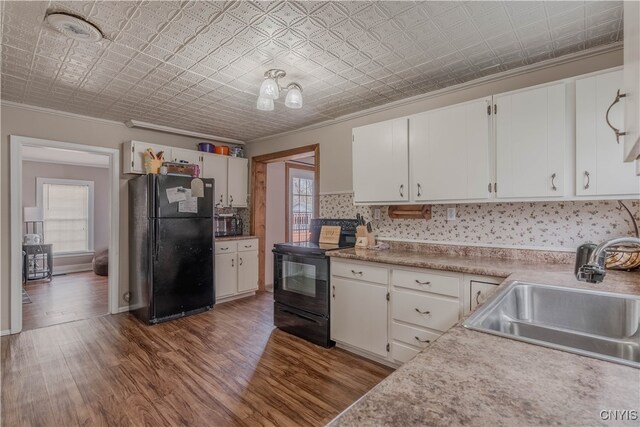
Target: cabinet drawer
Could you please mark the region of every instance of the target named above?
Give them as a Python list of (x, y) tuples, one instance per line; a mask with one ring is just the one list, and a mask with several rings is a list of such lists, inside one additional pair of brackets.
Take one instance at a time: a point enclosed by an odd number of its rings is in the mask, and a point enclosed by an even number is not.
[(429, 272), (424, 272), (396, 269), (392, 270), (392, 282), (394, 286), (402, 287), (421, 291), (425, 291), (445, 295), (456, 297), (460, 296), (461, 276), (453, 276), (436, 274)]
[(237, 252), (237, 242), (233, 241), (224, 241), (222, 242), (216, 242), (215, 245), (215, 254), (217, 254), (232, 253)]
[(391, 353), (393, 359), (402, 363), (406, 363), (413, 358), (419, 353), (419, 350), (396, 342), (391, 344)]
[(425, 327), (445, 332), (459, 320), (460, 306), (458, 301), (454, 301), (431, 295), (400, 291), (394, 290), (391, 297), (392, 318), (398, 320)]
[(388, 269), (384, 267), (358, 264), (354, 264), (338, 262), (334, 262), (331, 266), (331, 271), (332, 275), (382, 284), (388, 284)]
[(247, 251), (253, 251), (258, 250), (258, 240), (256, 239), (254, 240), (241, 240), (237, 242), (237, 248), (238, 252)]
[(436, 333), (405, 325), (392, 321), (391, 328), (391, 333), (392, 339), (397, 341), (423, 348), (438, 338), (441, 334)]

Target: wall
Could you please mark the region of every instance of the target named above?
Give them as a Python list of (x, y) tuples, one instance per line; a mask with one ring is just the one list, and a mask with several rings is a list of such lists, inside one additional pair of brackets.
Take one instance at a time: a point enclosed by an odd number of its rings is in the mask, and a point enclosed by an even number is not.
[[(69, 179), (94, 181), (94, 250), (99, 250), (107, 248), (109, 244), (109, 169), (105, 168), (27, 161), (23, 161), (23, 207), (37, 206), (36, 193), (36, 181), (38, 177), (46, 178)], [(74, 265), (91, 263), (93, 255), (87, 255), (68, 257), (56, 257), (54, 247), (54, 268), (65, 265)]]
[(441, 107), (513, 90), (622, 65), (622, 50), (616, 50), (545, 68), (466, 88), (458, 91), (405, 103), (382, 110), (343, 121), (337, 121), (326, 126), (293, 132), (249, 142), (246, 148), (247, 155), (251, 157), (312, 144), (320, 144), (320, 193), (352, 192), (352, 177), (351, 135), (352, 128), (377, 122), (405, 116)]
[(286, 197), (285, 190), (286, 186), (285, 175), (285, 161), (267, 164), (267, 184), (266, 207), (265, 269), (265, 285), (273, 285), (273, 255), (271, 249), (275, 243), (280, 243), (285, 242), (286, 228), (285, 220), (286, 212)]
[[(617, 201), (583, 201), (520, 203), (498, 203), (443, 205), (433, 205), (431, 220), (405, 219), (389, 219), (387, 206), (354, 206), (352, 194), (325, 194), (320, 197), (320, 216), (326, 218), (354, 218), (358, 212), (368, 221), (372, 221), (379, 238), (414, 241), (538, 249), (573, 250), (586, 241), (599, 242), (615, 237), (634, 235), (633, 225), (627, 212), (620, 208)], [(640, 201), (629, 200), (624, 202), (640, 224)], [(455, 221), (446, 221), (446, 215), (448, 207), (456, 207), (457, 217)], [(373, 222), (374, 212), (378, 207), (381, 211), (381, 219)]]
[[(10, 329), (10, 265), (11, 261), (10, 246), (9, 149), (9, 135), (16, 135), (111, 148), (120, 149), (123, 142), (130, 140), (138, 140), (190, 149), (196, 149), (197, 139), (138, 129), (131, 129), (120, 123), (36, 108), (31, 108), (3, 102), (0, 108), (0, 203), (1, 209), (0, 240), (0, 330), (4, 331)], [(128, 211), (127, 180), (131, 177), (122, 175), (120, 181), (120, 249), (120, 272), (118, 284), (119, 303), (122, 307), (128, 305), (122, 298), (123, 293), (128, 292)]]

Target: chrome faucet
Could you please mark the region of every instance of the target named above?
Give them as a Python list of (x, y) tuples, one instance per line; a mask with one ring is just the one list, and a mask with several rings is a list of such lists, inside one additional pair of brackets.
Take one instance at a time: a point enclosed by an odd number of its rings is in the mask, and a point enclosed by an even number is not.
[(605, 270), (606, 250), (610, 247), (623, 244), (630, 244), (640, 246), (640, 238), (634, 237), (623, 237), (609, 240), (602, 243), (596, 246), (592, 244), (583, 245), (578, 249), (576, 261), (575, 272), (576, 278), (581, 281), (585, 281), (591, 283), (599, 283), (603, 281), (606, 273)]

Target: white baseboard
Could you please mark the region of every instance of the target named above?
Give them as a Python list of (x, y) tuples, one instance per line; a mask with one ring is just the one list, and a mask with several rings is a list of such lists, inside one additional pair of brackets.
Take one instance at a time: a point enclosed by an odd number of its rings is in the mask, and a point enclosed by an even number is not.
[(83, 264), (74, 264), (58, 266), (54, 265), (53, 272), (54, 275), (59, 274), (65, 274), (79, 272), (91, 271), (93, 267), (92, 268), (92, 263), (85, 263)]
[(216, 298), (215, 304), (219, 304), (235, 300), (252, 296), (255, 296), (255, 290), (245, 292), (220, 298)]
[(130, 306), (122, 306), (124, 307), (119, 307), (118, 309), (118, 313), (122, 313), (130, 311)]
[(4, 330), (0, 331), (0, 336), (5, 336), (10, 334), (12, 332), (9, 329), (8, 330)]

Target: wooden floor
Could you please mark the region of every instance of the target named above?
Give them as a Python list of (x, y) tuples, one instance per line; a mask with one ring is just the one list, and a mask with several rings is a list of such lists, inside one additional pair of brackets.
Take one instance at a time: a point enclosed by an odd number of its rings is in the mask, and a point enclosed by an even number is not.
[(218, 305), (212, 311), (154, 326), (144, 326), (127, 313), (100, 317), (25, 332), (1, 339), (2, 405), (2, 426), (64, 426), (83, 425), (140, 426), (187, 425), (191, 426), (256, 425), (299, 426), (325, 424), (392, 372), (390, 369), (335, 348), (323, 349), (272, 327), (273, 294), (261, 292), (257, 296)]
[(62, 323), (104, 315), (108, 313), (108, 278), (104, 276), (98, 276), (91, 271), (57, 276), (53, 277), (51, 281), (47, 280), (31, 281), (24, 286), (31, 299), (32, 303), (22, 305), (23, 313), (23, 330), (29, 330)]

